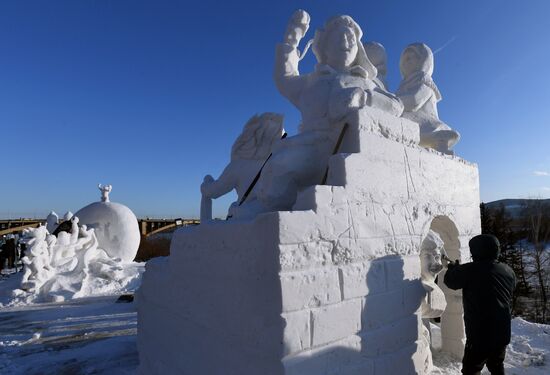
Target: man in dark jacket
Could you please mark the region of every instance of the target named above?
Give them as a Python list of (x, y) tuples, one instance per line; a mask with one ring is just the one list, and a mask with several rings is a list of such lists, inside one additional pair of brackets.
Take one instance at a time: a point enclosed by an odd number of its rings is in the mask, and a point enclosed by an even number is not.
[(516, 283), (516, 278), (512, 269), (507, 265), (497, 261), (500, 251), (500, 245), (498, 239), (492, 235), (479, 235), (472, 238), (469, 243), (473, 262), (461, 265), (457, 262), (449, 264), (444, 279), (445, 286), (455, 290), (463, 289), (464, 319), (467, 339), (463, 361), (462, 373), (469, 375), (480, 374), (485, 364), (492, 375), (499, 374), (504, 374), (504, 360), (507, 346), (510, 342), (511, 330), (511, 306), (512, 296)]

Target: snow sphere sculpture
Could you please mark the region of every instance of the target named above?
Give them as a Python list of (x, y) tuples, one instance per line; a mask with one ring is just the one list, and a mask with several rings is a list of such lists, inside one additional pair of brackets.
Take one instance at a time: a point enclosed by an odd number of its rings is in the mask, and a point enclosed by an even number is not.
[(94, 229), (98, 241), (99, 247), (105, 250), (110, 257), (115, 258), (119, 258), (124, 262), (132, 262), (136, 255), (140, 242), (140, 234), (137, 219), (133, 212), (127, 206), (114, 202), (110, 202), (108, 195), (112, 188), (110, 185), (105, 186), (99, 185), (102, 196), (101, 201), (92, 203), (79, 210), (75, 215), (79, 218), (80, 224)]

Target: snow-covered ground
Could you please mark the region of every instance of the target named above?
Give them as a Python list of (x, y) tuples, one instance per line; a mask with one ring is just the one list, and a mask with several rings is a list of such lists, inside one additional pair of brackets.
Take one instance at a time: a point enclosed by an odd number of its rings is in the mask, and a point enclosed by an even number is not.
[[(138, 365), (138, 357), (136, 345), (137, 324), (135, 303), (116, 303), (117, 297), (90, 297), (67, 302), (0, 307), (0, 374), (24, 375), (53, 374), (57, 375), (112, 374), (134, 374)], [(508, 375), (550, 375), (550, 325), (533, 324), (516, 317), (512, 325), (513, 336), (507, 352), (506, 365)], [(436, 368), (431, 375), (460, 375), (460, 363), (437, 351), (433, 355)], [(17, 275), (0, 280), (0, 303), (5, 303), (10, 291), (17, 286)], [(440, 345), (440, 335), (437, 326), (433, 326), (434, 345)], [(486, 369), (482, 374), (488, 374)]]
[(116, 303), (117, 297), (95, 297), (75, 300), (71, 302), (18, 306), (0, 309), (0, 374), (23, 374), (27, 375), (50, 374), (62, 375), (107, 374), (134, 374), (138, 364), (136, 343), (137, 323), (134, 303)]

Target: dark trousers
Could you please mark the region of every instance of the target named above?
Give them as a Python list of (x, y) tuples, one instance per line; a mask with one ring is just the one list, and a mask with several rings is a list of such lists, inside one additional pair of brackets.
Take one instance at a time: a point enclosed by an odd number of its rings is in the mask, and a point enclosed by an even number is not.
[(505, 358), (506, 350), (506, 346), (492, 347), (486, 344), (475, 344), (467, 341), (462, 364), (463, 362), (462, 373), (466, 375), (480, 375), (485, 364), (492, 375), (505, 375), (503, 362)]

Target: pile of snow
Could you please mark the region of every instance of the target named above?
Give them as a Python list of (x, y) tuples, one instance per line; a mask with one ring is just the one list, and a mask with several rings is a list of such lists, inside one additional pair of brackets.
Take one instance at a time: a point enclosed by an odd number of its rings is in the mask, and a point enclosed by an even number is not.
[(24, 304), (28, 303), (62, 301), (77, 298), (106, 295), (116, 295), (130, 292), (136, 290), (139, 286), (144, 268), (144, 263), (125, 262), (121, 259), (110, 256), (104, 249), (100, 248), (94, 229), (88, 229), (85, 225), (78, 227), (79, 218), (74, 215), (71, 220), (72, 224), (71, 233), (62, 231), (56, 236), (49, 233), (45, 226), (26, 230), (24, 234), (24, 240), (27, 244), (26, 256), (22, 260), (25, 265), (25, 270), (20, 280), (19, 288), (14, 290), (11, 294), (13, 298), (9, 304)]

